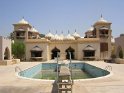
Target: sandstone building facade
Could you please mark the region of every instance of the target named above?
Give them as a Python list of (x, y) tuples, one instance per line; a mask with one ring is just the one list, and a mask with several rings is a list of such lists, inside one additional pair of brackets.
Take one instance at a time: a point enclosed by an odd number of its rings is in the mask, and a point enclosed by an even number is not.
[(47, 34), (46, 34), (44, 38), (42, 38), (39, 36), (39, 32), (26, 21), (23, 19), (14, 25), (14, 30), (13, 32), (14, 36), (14, 40), (20, 40), (24, 41), (26, 48), (26, 60), (50, 60), (55, 58), (56, 56), (57, 58), (57, 54), (59, 51), (59, 58), (60, 60), (64, 60), (69, 59), (69, 51), (71, 54), (71, 58), (75, 60), (98, 60), (109, 59), (111, 56), (111, 35), (112, 31), (111, 26), (111, 22), (106, 21), (101, 15), (101, 18), (93, 24), (93, 26), (85, 32), (85, 37), (81, 37), (76, 31), (72, 34), (69, 33), (69, 31), (68, 31), (68, 35), (64, 36), (63, 32), (59, 35), (56, 33), (55, 35), (50, 32)]

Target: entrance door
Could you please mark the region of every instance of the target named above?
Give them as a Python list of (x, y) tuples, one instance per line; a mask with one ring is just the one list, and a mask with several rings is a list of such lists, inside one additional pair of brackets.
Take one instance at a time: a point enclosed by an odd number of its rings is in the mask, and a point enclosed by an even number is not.
[(66, 59), (70, 59), (69, 51), (71, 54), (71, 59), (75, 59), (75, 55), (74, 54), (75, 50), (73, 48), (69, 47), (70, 48), (66, 49)]
[(57, 53), (61, 51), (55, 47), (51, 52), (52, 52), (51, 59), (55, 59), (53, 58), (57, 57)]
[(4, 55), (4, 60), (9, 60), (10, 58), (10, 54), (8, 46), (5, 50)]

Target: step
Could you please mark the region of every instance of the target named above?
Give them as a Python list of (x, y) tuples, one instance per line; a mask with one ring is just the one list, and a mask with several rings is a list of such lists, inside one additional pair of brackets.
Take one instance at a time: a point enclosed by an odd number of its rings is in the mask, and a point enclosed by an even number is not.
[(60, 83), (57, 84), (61, 85), (73, 85), (71, 82), (67, 83), (64, 82)]
[(69, 88), (59, 88), (60, 91), (71, 91), (73, 89)]

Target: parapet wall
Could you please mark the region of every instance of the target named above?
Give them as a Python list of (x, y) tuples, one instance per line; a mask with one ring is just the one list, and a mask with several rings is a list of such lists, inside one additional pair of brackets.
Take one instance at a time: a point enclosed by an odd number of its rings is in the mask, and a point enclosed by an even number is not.
[(115, 58), (114, 61), (115, 63), (120, 64), (124, 64), (124, 59), (119, 58)]
[(8, 57), (9, 55), (8, 60), (11, 60), (12, 56), (11, 58), (11, 39), (10, 39), (6, 37), (0, 36), (0, 52), (1, 50), (0, 55), (0, 60), (3, 61), (4, 59), (5, 54), (4, 56), (5, 52), (6, 48), (8, 51)]
[(20, 63), (20, 59), (11, 59), (13, 60), (8, 60), (0, 61), (0, 65), (10, 65)]

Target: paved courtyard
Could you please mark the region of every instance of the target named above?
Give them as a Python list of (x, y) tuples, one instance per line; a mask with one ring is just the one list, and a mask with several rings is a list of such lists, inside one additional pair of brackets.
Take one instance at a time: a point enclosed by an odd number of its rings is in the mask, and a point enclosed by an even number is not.
[[(23, 70), (29, 67), (31, 67), (35, 65), (40, 64), (40, 62), (20, 62), (22, 63), (12, 65), (4, 66), (0, 66), (0, 93), (56, 93), (56, 86), (53, 81), (48, 81), (38, 80), (40, 81), (34, 80), (30, 80), (21, 78), (16, 75), (15, 71), (15, 67), (18, 66)], [(88, 62), (88, 63), (96, 66), (105, 69), (105, 67), (109, 65), (110, 66), (112, 67), (112, 75), (108, 77), (98, 79), (82, 81), (74, 81), (73, 89), (73, 93), (124, 93), (124, 64), (113, 64), (107, 63), (100, 61), (101, 62), (96, 61), (98, 62)]]

